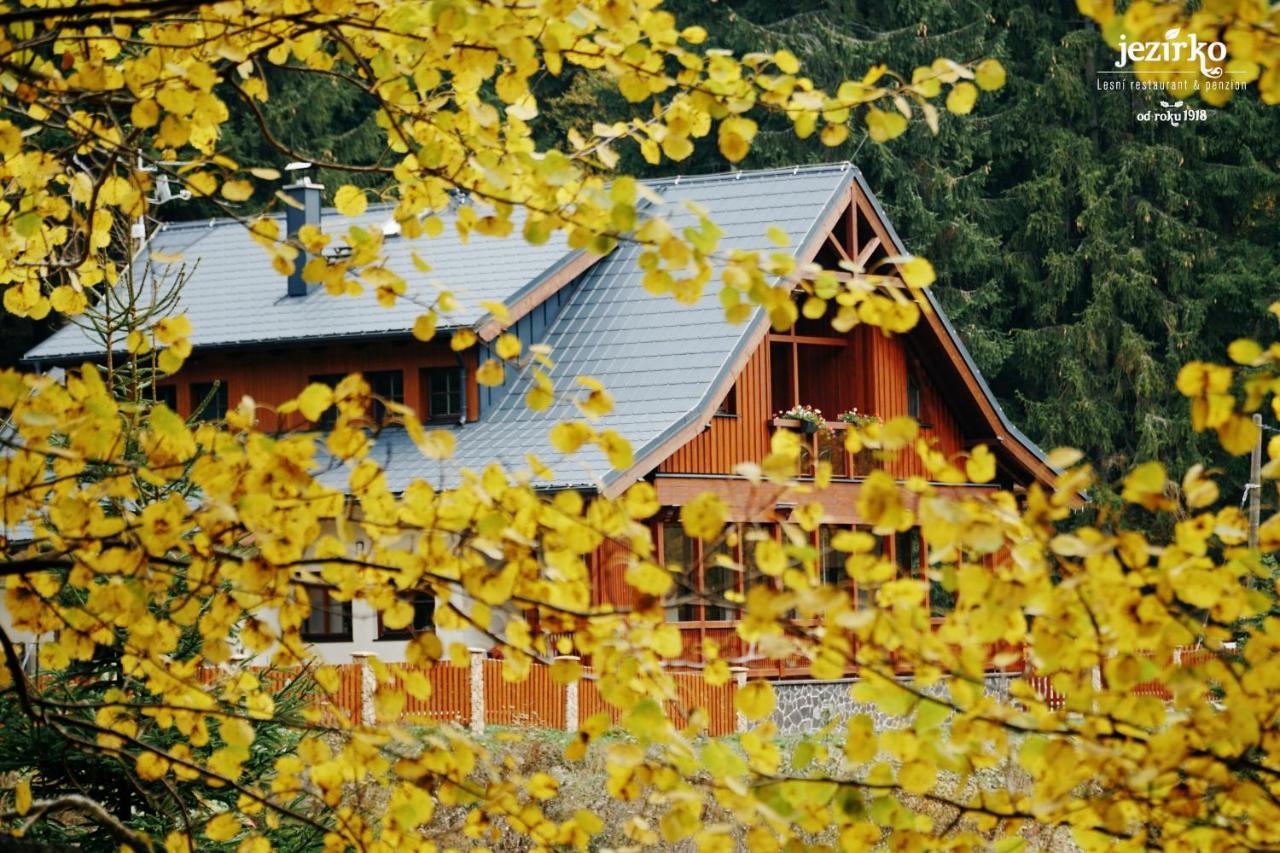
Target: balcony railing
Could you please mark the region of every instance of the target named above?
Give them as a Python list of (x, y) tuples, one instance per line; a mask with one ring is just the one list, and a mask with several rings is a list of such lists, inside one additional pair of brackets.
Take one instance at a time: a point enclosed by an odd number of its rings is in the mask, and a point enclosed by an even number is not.
[(802, 440), (798, 471), (799, 476), (814, 476), (817, 462), (826, 461), (831, 463), (832, 477), (864, 477), (882, 466), (874, 451), (864, 448), (854, 455), (845, 449), (845, 430), (851, 426), (843, 421), (825, 421), (825, 429), (796, 419), (774, 418), (771, 423), (775, 429), (787, 429), (799, 434)]

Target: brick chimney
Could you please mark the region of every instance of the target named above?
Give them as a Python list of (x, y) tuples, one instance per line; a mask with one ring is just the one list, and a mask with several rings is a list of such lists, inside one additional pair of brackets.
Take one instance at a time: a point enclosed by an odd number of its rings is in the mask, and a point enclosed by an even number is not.
[[(304, 175), (300, 180), (283, 188), (284, 192), (300, 206), (286, 205), (286, 230), (288, 239), (295, 239), (302, 225), (312, 225), (319, 227), (321, 223), (321, 194), (324, 186), (313, 182)], [(300, 251), (294, 265), (294, 270), (288, 277), (287, 293), (291, 297), (305, 296), (313, 286), (303, 280), (303, 269), (309, 258), (305, 251)]]

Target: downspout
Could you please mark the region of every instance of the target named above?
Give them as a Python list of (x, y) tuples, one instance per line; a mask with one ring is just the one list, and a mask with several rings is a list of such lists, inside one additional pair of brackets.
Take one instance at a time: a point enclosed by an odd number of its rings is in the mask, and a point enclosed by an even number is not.
[(461, 402), (459, 420), (459, 425), (465, 425), (467, 421), (467, 408), (468, 404), (467, 391), (468, 385), (467, 368), (461, 351), (455, 351), (455, 355), (462, 377), (462, 381), (460, 385), (461, 393)]

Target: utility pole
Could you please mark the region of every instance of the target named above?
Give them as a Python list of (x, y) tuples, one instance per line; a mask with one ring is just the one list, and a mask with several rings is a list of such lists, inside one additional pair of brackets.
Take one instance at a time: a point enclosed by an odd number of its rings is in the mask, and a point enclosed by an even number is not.
[(1257, 432), (1257, 437), (1251, 455), (1251, 463), (1248, 487), (1249, 491), (1249, 536), (1248, 545), (1251, 550), (1257, 550), (1259, 545), (1258, 532), (1260, 522), (1261, 472), (1262, 445), (1263, 439), (1262, 414), (1254, 414), (1252, 418)]

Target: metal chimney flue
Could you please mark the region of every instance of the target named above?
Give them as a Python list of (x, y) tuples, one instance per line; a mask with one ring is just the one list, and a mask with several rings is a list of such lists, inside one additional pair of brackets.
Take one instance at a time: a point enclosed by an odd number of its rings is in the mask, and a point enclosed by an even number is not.
[[(321, 197), (323, 186), (313, 182), (304, 175), (298, 181), (282, 189), (295, 203), (286, 206), (286, 229), (288, 239), (293, 240), (304, 225), (321, 226)], [(288, 277), (287, 293), (291, 297), (305, 296), (313, 286), (303, 280), (303, 270), (309, 258), (308, 252), (300, 251), (294, 265), (294, 270)]]

